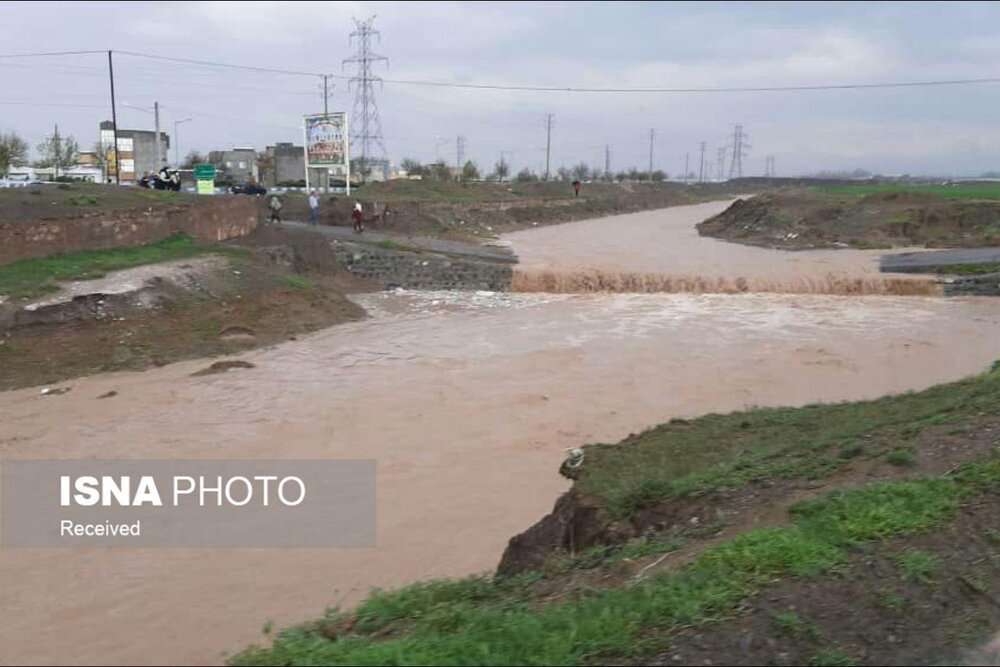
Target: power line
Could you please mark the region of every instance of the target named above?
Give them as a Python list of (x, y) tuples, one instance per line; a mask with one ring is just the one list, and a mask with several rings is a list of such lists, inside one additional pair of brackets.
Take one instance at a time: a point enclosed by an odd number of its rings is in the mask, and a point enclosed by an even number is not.
[(0, 58), (7, 59), (11, 58), (32, 57), (42, 57), (59, 56), (76, 55), (99, 54), (105, 54), (107, 50), (81, 50), (79, 51), (40, 52), (34, 52), (14, 54), (0, 54)]
[[(864, 83), (788, 85), (782, 86), (692, 87), (688, 88), (649, 87), (627, 88), (601, 88), (587, 87), (457, 83), (453, 82), (406, 79), (383, 79), (386, 84), (407, 85), (482, 90), (498, 90), (532, 92), (599, 93), (726, 93), (753, 92), (799, 92), (833, 90), (853, 90), (991, 84), (1000, 83), (1000, 77), (980, 77), (974, 78), (942, 79)], [(132, 51), (115, 51), (115, 53), (134, 57), (239, 70), (297, 76), (323, 77), (323, 73), (289, 69), (264, 67), (158, 55)], [(11, 54), (0, 54), (1, 59), (106, 53), (104, 51), (66, 51)], [(328, 75), (332, 78), (350, 80), (347, 76)]]

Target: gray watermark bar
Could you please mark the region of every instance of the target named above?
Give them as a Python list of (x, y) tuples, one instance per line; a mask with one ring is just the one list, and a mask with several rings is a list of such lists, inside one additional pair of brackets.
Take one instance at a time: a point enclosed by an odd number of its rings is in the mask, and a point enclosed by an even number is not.
[(372, 547), (376, 545), (377, 511), (376, 461), (372, 460), (3, 460), (0, 464), (0, 547), (24, 547), (244, 547)]

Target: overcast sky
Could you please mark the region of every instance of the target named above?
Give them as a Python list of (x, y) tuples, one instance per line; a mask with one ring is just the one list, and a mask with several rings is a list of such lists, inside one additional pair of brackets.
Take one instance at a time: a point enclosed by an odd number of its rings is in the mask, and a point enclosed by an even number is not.
[[(1000, 76), (1000, 3), (629, 3), (241, 2), (100, 3), (2, 2), (0, 53), (108, 48), (267, 67), (347, 74), (340, 61), (350, 56), (351, 18), (374, 14), (383, 39), (375, 48), (390, 59), (383, 77), (469, 83), (589, 87), (699, 87), (834, 84)], [(647, 165), (650, 128), (655, 128), (654, 167), (678, 174), (689, 151), (694, 169), (699, 142), (706, 141), (713, 168), (717, 147), (730, 140), (734, 123), (744, 124), (752, 146), (744, 172), (763, 174), (765, 155), (774, 154), (778, 175), (861, 167), (883, 173), (975, 174), (1000, 168), (1000, 84), (881, 90), (708, 94), (630, 94), (456, 90), (387, 83), (376, 91), (388, 157), (455, 161), (455, 135), (466, 136), (467, 155), (488, 169), (504, 154), (514, 168), (545, 166), (545, 113), (554, 112), (553, 169), (581, 161), (604, 167), (604, 145), (610, 144), (613, 170)], [(152, 114), (132, 108), (162, 104), (161, 128), (173, 135), (175, 120), (194, 117), (180, 127), (180, 153), (301, 140), (301, 115), (322, 111), (319, 78), (242, 72), (116, 55), (116, 83), (121, 129), (152, 129)], [(98, 139), (98, 122), (110, 117), (106, 55), (0, 60), (0, 131), (16, 130), (34, 146), (56, 124), (88, 148)], [(354, 93), (337, 79), (330, 109), (352, 109)]]

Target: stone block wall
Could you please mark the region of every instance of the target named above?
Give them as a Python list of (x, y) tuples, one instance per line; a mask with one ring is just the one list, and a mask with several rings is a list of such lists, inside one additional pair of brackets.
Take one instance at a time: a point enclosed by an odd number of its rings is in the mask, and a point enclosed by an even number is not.
[(69, 218), (26, 222), (6, 223), (0, 220), (0, 265), (24, 259), (47, 257), (55, 254), (123, 247), (155, 242), (177, 233), (184, 233), (201, 242), (216, 242), (248, 234), (256, 228), (258, 221), (258, 203), (255, 197), (241, 196), (219, 196), (189, 204), (162, 205), (97, 213)]
[(418, 290), (505, 291), (509, 289), (512, 277), (512, 264), (456, 257), (442, 254), (380, 247), (375, 245), (334, 240), (331, 244), (339, 262), (356, 276), (388, 288), (399, 287)]

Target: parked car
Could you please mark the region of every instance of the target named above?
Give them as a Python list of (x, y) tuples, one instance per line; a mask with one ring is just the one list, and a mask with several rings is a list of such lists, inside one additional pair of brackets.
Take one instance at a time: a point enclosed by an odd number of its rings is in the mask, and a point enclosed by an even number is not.
[(268, 190), (259, 184), (250, 183), (248, 184), (241, 184), (232, 186), (230, 190), (232, 194), (243, 194), (259, 196), (265, 196)]

